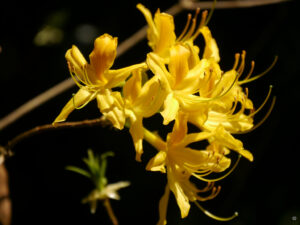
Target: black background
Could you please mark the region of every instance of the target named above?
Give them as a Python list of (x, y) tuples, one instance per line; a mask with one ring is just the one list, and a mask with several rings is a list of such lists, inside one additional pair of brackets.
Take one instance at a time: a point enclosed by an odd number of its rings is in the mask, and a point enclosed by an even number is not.
[[(243, 158), (233, 174), (217, 184), (222, 185), (222, 191), (215, 199), (201, 204), (207, 209), (219, 216), (229, 216), (235, 211), (239, 211), (239, 217), (229, 222), (220, 222), (210, 219), (193, 205), (189, 215), (186, 219), (180, 219), (179, 211), (172, 194), (168, 211), (168, 224), (224, 224), (239, 225), (268, 224), (279, 225), (300, 224), (299, 163), (299, 128), (298, 107), (300, 98), (299, 89), (300, 73), (299, 66), (300, 38), (298, 17), (299, 9), (294, 1), (285, 3), (252, 8), (216, 10), (209, 25), (213, 35), (217, 41), (220, 50), (222, 70), (227, 70), (232, 67), (235, 52), (247, 51), (247, 67), (249, 70), (251, 60), (255, 60), (256, 64), (254, 75), (264, 71), (272, 62), (276, 54), (279, 58), (276, 66), (266, 76), (248, 85), (250, 97), (257, 107), (264, 99), (271, 83), (274, 87), (273, 95), (277, 96), (276, 106), (267, 121), (252, 133), (237, 136), (254, 155), (253, 164)], [(121, 224), (155, 224), (158, 219), (158, 202), (163, 193), (166, 179), (164, 174), (145, 171), (145, 164), (155, 154), (155, 150), (146, 143), (142, 163), (136, 163), (134, 150), (128, 130), (117, 131), (109, 128), (95, 127), (46, 132), (27, 139), (14, 148), (15, 156), (5, 162), (10, 176), (10, 187), (13, 206), (13, 217), (12, 224), (111, 224), (101, 204), (95, 215), (90, 215), (88, 206), (80, 203), (81, 199), (93, 188), (87, 179), (64, 169), (66, 165), (84, 166), (80, 158), (86, 156), (86, 149), (91, 148), (96, 152), (114, 151), (117, 155), (109, 160), (107, 176), (110, 182), (125, 180), (131, 181), (131, 187), (119, 191), (123, 200), (111, 202)], [(66, 51), (73, 44), (77, 45), (86, 57), (93, 48), (93, 38), (106, 32), (117, 37), (120, 43), (146, 24), (143, 16), (136, 8), (137, 1), (84, 1), (76, 3), (45, 1), (30, 5), (28, 1), (20, 3), (8, 0), (1, 8), (0, 19), (0, 44), (2, 51), (0, 55), (0, 118), (40, 93), (69, 77), (64, 55)], [(4, 144), (10, 139), (21, 132), (38, 125), (51, 123), (78, 87), (74, 87), (46, 103), (23, 117), (0, 132), (0, 143)], [(33, 42), (35, 34), (46, 25), (52, 25), (63, 30), (64, 36), (60, 43), (48, 46), (36, 46)], [(148, 50), (146, 39), (116, 60), (113, 69), (143, 61)], [(73, 112), (69, 118), (70, 122), (99, 116), (96, 103), (92, 102), (82, 110)], [(163, 11), (170, 7), (175, 1), (146, 1), (140, 1), (154, 12), (158, 7)], [(92, 28), (89, 41), (81, 42), (77, 35), (84, 24)], [(188, 10), (175, 17), (177, 34), (183, 28)], [(145, 122), (145, 126), (155, 129), (162, 129), (160, 115), (154, 118)], [(262, 117), (267, 108), (256, 117), (258, 122)]]

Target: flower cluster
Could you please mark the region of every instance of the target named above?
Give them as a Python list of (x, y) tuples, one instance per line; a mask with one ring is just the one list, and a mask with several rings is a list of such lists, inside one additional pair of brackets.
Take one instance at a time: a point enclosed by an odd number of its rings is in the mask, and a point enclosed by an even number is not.
[[(233, 134), (248, 132), (254, 129), (253, 117), (264, 105), (270, 95), (270, 91), (262, 106), (256, 110), (248, 96), (248, 89), (241, 86), (258, 78), (262, 75), (252, 76), (253, 64), (249, 73), (241, 79), (244, 70), (246, 53), (236, 54), (232, 69), (224, 72), (219, 65), (220, 58), (217, 44), (207, 25), (207, 11), (202, 12), (199, 24), (197, 20), (200, 10), (196, 11), (194, 17), (189, 14), (185, 28), (177, 38), (175, 31), (174, 19), (171, 15), (157, 11), (153, 17), (149, 10), (139, 3), (136, 7), (142, 12), (148, 24), (147, 36), (149, 45), (152, 51), (147, 54), (145, 62), (118, 69), (111, 69), (116, 56), (117, 39), (105, 33), (95, 40), (93, 50), (89, 56), (88, 63), (77, 47), (73, 46), (66, 52), (66, 58), (71, 75), (80, 89), (65, 106), (53, 124), (66, 120), (69, 114), (74, 110), (83, 107), (95, 98), (103, 119), (110, 121), (115, 128), (122, 129), (128, 127), (133, 140), (136, 153), (136, 160), (141, 161), (144, 139), (157, 149), (157, 153), (148, 163), (146, 169), (150, 171), (159, 171), (166, 174), (167, 182), (165, 193), (161, 199), (159, 205), (160, 218), (158, 224), (166, 224), (166, 212), (170, 191), (174, 194), (181, 213), (182, 219), (188, 215), (190, 208), (190, 202), (204, 201), (215, 197), (220, 192), (220, 187), (215, 187), (214, 182), (223, 178), (233, 170), (217, 179), (207, 178), (210, 174), (223, 172), (231, 166), (231, 160), (228, 155), (232, 150), (252, 162), (253, 156)], [(163, 119), (163, 125), (173, 124), (173, 128), (164, 141), (156, 132), (151, 132), (143, 126), (143, 119), (151, 117), (159, 112)], [(203, 50), (193, 42), (199, 35), (203, 36), (205, 43)], [(191, 180), (191, 176), (207, 184), (205, 188), (199, 189)], [(189, 146), (200, 141), (208, 144), (202, 149), (195, 149)], [(198, 132), (190, 132), (188, 128), (191, 123), (198, 128)], [(200, 195), (205, 192), (205, 196)]]

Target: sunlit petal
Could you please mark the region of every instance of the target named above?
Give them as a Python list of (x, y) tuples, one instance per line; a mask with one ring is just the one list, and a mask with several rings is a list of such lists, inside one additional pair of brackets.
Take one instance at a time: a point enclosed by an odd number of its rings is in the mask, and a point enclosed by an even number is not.
[(105, 90), (101, 92), (97, 95), (97, 99), (98, 107), (103, 114), (103, 116), (111, 122), (115, 128), (119, 129), (123, 129), (125, 122), (125, 120), (124, 103), (120, 93), (118, 92), (111, 92), (110, 90), (106, 89)]
[(83, 88), (81, 88), (64, 107), (53, 123), (55, 124), (56, 123), (65, 121), (71, 112), (75, 110), (77, 108), (81, 107), (81, 106), (86, 104), (95, 98), (95, 94)]
[(203, 55), (203, 58), (210, 59), (208, 58), (212, 58), (217, 62), (219, 62), (220, 61), (219, 50), (216, 42), (214, 38), (213, 38), (209, 29), (207, 26), (205, 26), (201, 28), (200, 31), (202, 34), (205, 40), (205, 47)]
[(189, 212), (190, 208), (190, 205), (188, 197), (185, 194), (180, 184), (176, 178), (174, 171), (174, 168), (170, 167), (168, 167), (168, 183), (170, 187), (170, 189), (174, 194), (178, 205), (180, 209), (181, 214), (181, 218), (183, 218), (187, 216)]
[(187, 134), (188, 127), (187, 126), (187, 121), (188, 115), (181, 112), (179, 112), (174, 124), (172, 132), (168, 134), (167, 138), (167, 142), (170, 148), (171, 147), (179, 143), (184, 139)]
[(179, 109), (179, 105), (178, 101), (174, 98), (172, 93), (166, 97), (166, 98), (164, 102), (164, 109), (161, 113), (164, 119), (163, 124), (165, 125), (169, 124), (169, 122), (173, 121), (177, 115), (177, 113)]
[(117, 38), (113, 38), (113, 37), (107, 34), (104, 34), (96, 39), (94, 43), (94, 48), (90, 55), (89, 55), (91, 66), (94, 68), (95, 72), (97, 78), (102, 81), (105, 82), (103, 75), (104, 71), (108, 70), (112, 65), (115, 59), (116, 55), (117, 42)]
[(158, 225), (166, 225), (167, 223), (166, 217), (167, 215), (167, 210), (169, 198), (170, 193), (170, 189), (168, 185), (166, 185), (164, 194), (161, 198), (159, 202), (159, 220), (157, 224)]
[(148, 163), (146, 167), (147, 170), (152, 171), (159, 171), (163, 173), (167, 172), (166, 171), (165, 166), (165, 162), (167, 155), (167, 153), (163, 151), (159, 151)]

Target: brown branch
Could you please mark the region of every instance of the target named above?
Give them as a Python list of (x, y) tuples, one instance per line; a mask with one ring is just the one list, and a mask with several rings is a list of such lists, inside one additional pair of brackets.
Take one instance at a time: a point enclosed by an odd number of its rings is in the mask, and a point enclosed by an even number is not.
[[(276, 4), (289, 1), (291, 0), (233, 0), (231, 1), (217, 1), (215, 7), (217, 9), (239, 8), (243, 8), (256, 7), (267, 5)], [(197, 8), (206, 9), (210, 9), (212, 6), (212, 1), (206, 1), (186, 0), (181, 0), (179, 1), (182, 7), (187, 10), (194, 10)]]
[(102, 118), (98, 118), (96, 119), (86, 120), (74, 122), (66, 122), (58, 123), (54, 125), (52, 124), (48, 124), (37, 126), (22, 133), (18, 135), (9, 141), (8, 142), (5, 146), (0, 146), (0, 153), (4, 154), (6, 156), (10, 156), (14, 153), (12, 153), (12, 149), (20, 142), (28, 138), (46, 131), (53, 130), (57, 130), (69, 128), (77, 128), (86, 127), (97, 126), (102, 125), (100, 126), (105, 126), (107, 125), (107, 121)]
[(103, 203), (103, 204), (106, 209), (110, 219), (113, 225), (117, 225), (119, 224), (117, 219), (114, 213), (109, 200), (110, 199), (106, 198)]

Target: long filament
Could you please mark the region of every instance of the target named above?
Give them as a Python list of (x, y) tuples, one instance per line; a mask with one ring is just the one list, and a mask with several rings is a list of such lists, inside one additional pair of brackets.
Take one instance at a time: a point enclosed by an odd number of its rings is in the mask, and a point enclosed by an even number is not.
[(235, 212), (232, 216), (228, 217), (220, 217), (213, 214), (205, 209), (196, 201), (194, 201), (195, 205), (206, 215), (216, 220), (221, 221), (229, 221), (233, 219), (238, 216), (238, 212)]
[(191, 18), (192, 17), (190, 13), (189, 15), (188, 13), (187, 22), (184, 28), (184, 29), (180, 35), (177, 40), (180, 41), (184, 36), (185, 35), (190, 24)]
[(232, 173), (237, 166), (240, 160), (241, 156), (242, 155), (239, 155), (237, 160), (234, 165), (227, 173), (222, 176), (218, 178), (212, 179), (207, 179), (197, 175), (198, 174), (194, 174), (192, 175), (199, 179), (207, 182), (215, 182), (223, 179)]
[(251, 78), (242, 80), (243, 81), (239, 81), (238, 84), (240, 85), (251, 82), (258, 79), (263, 76), (271, 70), (275, 65), (278, 59), (278, 55), (277, 57), (276, 55), (271, 65), (263, 72), (262, 73), (255, 76)]
[(214, 0), (210, 11), (208, 16), (207, 17), (206, 22), (205, 20), (205, 25), (207, 25), (212, 17), (214, 11), (216, 6), (216, 1), (218, 0)]
[(262, 123), (264, 123), (267, 118), (268, 118), (272, 111), (274, 107), (276, 101), (276, 97), (274, 96), (272, 100), (271, 106), (270, 107), (268, 111), (262, 120), (258, 122), (255, 126), (254, 125), (251, 129), (235, 133), (238, 134), (242, 134), (250, 132), (254, 130), (259, 127)]

